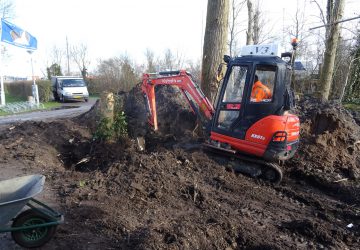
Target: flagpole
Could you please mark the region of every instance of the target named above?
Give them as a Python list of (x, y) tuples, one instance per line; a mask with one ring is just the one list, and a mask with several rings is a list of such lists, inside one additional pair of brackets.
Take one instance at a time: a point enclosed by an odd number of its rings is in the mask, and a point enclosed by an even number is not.
[[(2, 64), (2, 55), (3, 49), (4, 47), (2, 43), (0, 42), (1, 43), (0, 50), (0, 76), (1, 94), (1, 102), (0, 106), (5, 106), (6, 102), (5, 101), (5, 91), (4, 87), (3, 70), (4, 68)], [(1, 32), (0, 37), (0, 41), (3, 41), (2, 40), (2, 24), (2, 20), (1, 18), (0, 27)]]
[(5, 101), (5, 91), (4, 87), (3, 70), (4, 68), (2, 64), (2, 54), (3, 46), (1, 43), (0, 60), (0, 76), (1, 92), (1, 106), (5, 106), (6, 102)]

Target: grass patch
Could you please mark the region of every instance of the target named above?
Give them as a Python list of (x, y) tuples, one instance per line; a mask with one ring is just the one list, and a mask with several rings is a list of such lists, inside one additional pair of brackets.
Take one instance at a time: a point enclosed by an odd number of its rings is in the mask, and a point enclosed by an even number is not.
[(60, 107), (62, 104), (58, 102), (54, 101), (50, 101), (50, 102), (43, 103), (44, 105), (44, 109), (50, 109)]
[(343, 104), (344, 107), (348, 109), (356, 111), (360, 111), (360, 104), (352, 103), (347, 103)]
[[(9, 113), (2, 110), (0, 110), (0, 116), (2, 116), (14, 114), (27, 113), (42, 110), (48, 110), (62, 106), (60, 105), (62, 104), (54, 101), (49, 101), (51, 102), (41, 103), (45, 106), (44, 107), (43, 109), (40, 108), (17, 113)], [(18, 101), (13, 101), (13, 103), (16, 102), (20, 102)], [(12, 102), (8, 102), (6, 103), (10, 103)], [(16, 100), (18, 99), (13, 99)], [(21, 101), (23, 101), (22, 99)]]
[(10, 103), (21, 102), (28, 101), (20, 97), (14, 96), (8, 95), (10, 94), (5, 93), (5, 99), (6, 103)]
[(95, 99), (99, 99), (100, 98), (100, 94), (91, 94), (90, 93), (89, 98)]

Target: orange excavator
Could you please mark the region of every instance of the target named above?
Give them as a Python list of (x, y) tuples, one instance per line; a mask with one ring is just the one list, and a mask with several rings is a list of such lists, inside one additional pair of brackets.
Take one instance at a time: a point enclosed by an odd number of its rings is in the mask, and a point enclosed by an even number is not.
[[(291, 57), (293, 53), (284, 53), (277, 56), (277, 45), (254, 45), (244, 47), (240, 56), (233, 58), (224, 55), (226, 71), (219, 89), (215, 103), (215, 108), (193, 80), (190, 74), (183, 70), (175, 71), (160, 72), (154, 76), (153, 74), (143, 74), (142, 89), (147, 105), (149, 123), (154, 129), (158, 130), (155, 87), (159, 85), (170, 85), (179, 88), (190, 105), (193, 112), (198, 115), (204, 126), (207, 138), (204, 144), (207, 149), (220, 153), (229, 157), (241, 159), (246, 164), (239, 164), (235, 169), (251, 176), (263, 178), (274, 183), (279, 183), (282, 178), (281, 162), (285, 161), (293, 156), (298, 147), (300, 126), (299, 118), (290, 112), (294, 104), (293, 93), (290, 88), (291, 74), (291, 64), (282, 58)], [(256, 93), (255, 84), (264, 86), (271, 94), (265, 99), (252, 98)]]

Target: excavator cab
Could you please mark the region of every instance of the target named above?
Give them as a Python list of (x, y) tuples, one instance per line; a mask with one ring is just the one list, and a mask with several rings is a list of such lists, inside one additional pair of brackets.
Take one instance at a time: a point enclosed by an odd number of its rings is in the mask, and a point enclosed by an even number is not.
[(254, 45), (252, 46), (246, 46), (240, 57), (230, 58), (227, 55), (224, 59), (227, 65), (227, 70), (218, 93), (215, 107), (215, 113), (211, 123), (210, 139), (224, 149), (231, 148), (252, 155), (262, 157), (269, 161), (284, 160), (293, 156), (298, 145), (299, 129), (299, 119), (294, 115), (288, 114), (288, 110), (293, 106), (292, 95), (290, 89), (291, 69), (289, 64), (280, 58), (277, 54), (277, 45)]

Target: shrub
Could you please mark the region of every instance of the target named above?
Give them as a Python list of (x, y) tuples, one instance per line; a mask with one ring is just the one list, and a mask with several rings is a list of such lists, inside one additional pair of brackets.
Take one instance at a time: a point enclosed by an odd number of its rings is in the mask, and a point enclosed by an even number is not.
[(101, 119), (93, 136), (94, 139), (96, 140), (105, 141), (109, 140), (113, 137), (114, 133), (113, 128), (110, 123), (111, 123), (110, 119), (105, 117)]
[(51, 100), (53, 93), (52, 95), (52, 90), (51, 81), (47, 80), (41, 80), (37, 82), (36, 82), (38, 86), (39, 98), (40, 102), (48, 102)]
[(116, 138), (118, 139), (122, 137), (127, 136), (127, 123), (125, 113), (122, 111), (115, 115), (113, 126), (114, 133)]
[[(16, 82), (6, 83), (5, 85), (6, 91), (9, 95), (23, 99), (24, 101), (27, 100), (28, 96), (32, 96), (32, 86), (33, 82), (31, 81), (18, 81)], [(47, 80), (40, 80), (35, 83), (38, 85), (39, 98), (40, 102), (49, 102), (52, 97), (52, 90), (51, 81)]]
[(110, 140), (111, 139), (119, 140), (127, 136), (128, 135), (127, 130), (127, 124), (126, 117), (125, 113), (122, 111), (116, 114), (115, 115), (114, 120), (111, 125), (111, 120), (108, 118), (102, 118), (99, 123), (93, 137), (95, 140), (106, 141)]
[(11, 96), (12, 96), (23, 99), (24, 101), (27, 100), (27, 97), (32, 95), (32, 88), (31, 86), (32, 82), (30, 81), (18, 81), (16, 82), (6, 83), (5, 86), (6, 92)]

